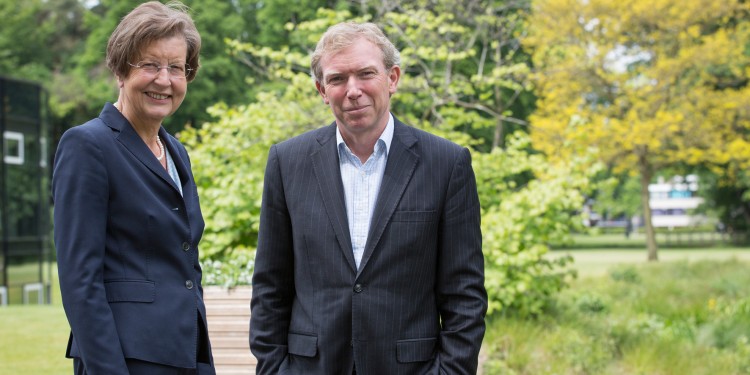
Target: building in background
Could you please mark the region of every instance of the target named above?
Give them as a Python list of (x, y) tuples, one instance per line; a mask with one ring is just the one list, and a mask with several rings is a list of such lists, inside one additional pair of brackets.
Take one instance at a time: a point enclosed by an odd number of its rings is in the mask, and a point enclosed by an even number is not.
[(698, 187), (699, 185), (698, 176), (694, 175), (688, 175), (686, 176), (675, 176), (668, 180), (660, 176), (655, 184), (649, 184), (650, 201), (650, 205), (652, 212), (652, 220), (654, 227), (664, 227), (669, 228), (699, 226), (708, 222), (707, 217), (694, 213), (694, 210), (703, 203), (704, 199), (698, 196)]

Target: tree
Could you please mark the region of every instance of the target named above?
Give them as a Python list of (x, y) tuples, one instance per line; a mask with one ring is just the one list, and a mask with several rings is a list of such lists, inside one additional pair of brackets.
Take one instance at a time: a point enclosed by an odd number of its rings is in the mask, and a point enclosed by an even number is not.
[(409, 94), (409, 104), (413, 109), (417, 103), (423, 110), (415, 115), (415, 121), (427, 121), (439, 128), (445, 126), (465, 132), (485, 142), (479, 148), (484, 151), (503, 146), (505, 137), (526, 126), (525, 118), (532, 109), (533, 97), (527, 78), (529, 71), (529, 57), (521, 48), (517, 36), (523, 32), (523, 18), (529, 7), (529, 1), (487, 1), (465, 0), (461, 1), (438, 1), (396, 2), (394, 7), (375, 20), (384, 24), (386, 30), (401, 48), (402, 57), (408, 66), (411, 80), (404, 80), (401, 91)]
[(750, 65), (748, 3), (740, 0), (721, 1), (633, 0), (616, 2), (605, 0), (538, 0), (534, 4), (525, 45), (532, 49), (539, 98), (538, 107), (532, 118), (534, 145), (550, 155), (568, 158), (588, 148), (596, 149), (601, 160), (615, 168), (615, 172), (628, 172), (639, 176), (642, 206), (646, 229), (649, 261), (658, 259), (654, 228), (651, 222), (648, 186), (656, 172), (671, 165), (727, 164), (734, 160), (741, 164), (750, 158), (748, 135), (750, 128), (750, 94), (747, 83)]
[(0, 25), (0, 74), (31, 80), (50, 80), (52, 73), (62, 71), (77, 48), (78, 44), (85, 32), (81, 26), (81, 22), (85, 9), (75, 0), (65, 0), (51, 1), (31, 0), (22, 2), (6, 0), (0, 0), (0, 12), (3, 16), (3, 21)]

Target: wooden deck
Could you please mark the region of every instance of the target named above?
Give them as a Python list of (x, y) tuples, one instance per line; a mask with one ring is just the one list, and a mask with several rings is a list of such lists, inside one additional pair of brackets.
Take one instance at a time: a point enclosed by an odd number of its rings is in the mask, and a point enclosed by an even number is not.
[(204, 287), (204, 300), (206, 305), (209, 333), (217, 375), (254, 375), (257, 361), (249, 349), (249, 328), (251, 287), (241, 287), (229, 289), (214, 286)]

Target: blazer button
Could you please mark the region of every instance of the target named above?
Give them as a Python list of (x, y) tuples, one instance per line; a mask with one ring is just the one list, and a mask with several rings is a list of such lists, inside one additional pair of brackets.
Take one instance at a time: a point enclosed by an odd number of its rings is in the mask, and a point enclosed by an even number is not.
[(192, 281), (193, 280), (187, 280), (185, 283), (186, 288), (188, 289), (192, 289), (194, 285)]
[(186, 251), (190, 250), (190, 244), (186, 242), (183, 242), (182, 244), (182, 248), (185, 252)]
[(360, 284), (356, 284), (353, 289), (355, 293), (361, 293), (363, 290), (363, 286)]

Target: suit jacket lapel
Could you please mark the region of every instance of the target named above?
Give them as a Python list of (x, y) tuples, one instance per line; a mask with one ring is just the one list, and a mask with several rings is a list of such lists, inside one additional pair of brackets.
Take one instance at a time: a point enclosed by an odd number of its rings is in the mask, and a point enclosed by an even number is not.
[(419, 157), (411, 148), (417, 140), (406, 125), (394, 118), (394, 134), (390, 149), (373, 216), (359, 272), (365, 267), (378, 243), (408, 184), (418, 163)]
[(342, 250), (352, 270), (356, 271), (356, 264), (354, 260), (345, 204), (345, 197), (341, 177), (335, 133), (335, 123), (323, 130), (318, 137), (320, 148), (311, 155), (314, 171), (323, 200), (326, 211)]
[[(151, 156), (152, 154), (147, 146), (120, 112), (112, 105), (107, 103), (102, 111), (100, 115), (104, 123), (110, 127), (119, 131), (117, 140), (126, 148), (144, 165), (168, 184), (179, 193), (179, 191), (175, 183), (156, 158)], [(159, 130), (162, 140), (166, 140), (164, 128)]]

